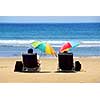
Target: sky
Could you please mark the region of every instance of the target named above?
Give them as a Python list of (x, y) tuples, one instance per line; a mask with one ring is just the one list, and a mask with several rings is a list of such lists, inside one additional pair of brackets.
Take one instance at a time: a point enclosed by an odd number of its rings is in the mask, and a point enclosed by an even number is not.
[(0, 23), (81, 23), (81, 22), (85, 23), (90, 22), (100, 22), (100, 16), (0, 16)]

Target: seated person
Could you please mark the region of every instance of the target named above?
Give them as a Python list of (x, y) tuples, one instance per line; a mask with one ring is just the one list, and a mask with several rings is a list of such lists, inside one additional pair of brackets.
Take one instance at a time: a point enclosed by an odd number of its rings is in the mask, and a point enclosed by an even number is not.
[[(38, 54), (37, 55), (37, 61), (39, 67), (41, 64), (40, 58)], [(31, 49), (28, 49), (28, 54), (31, 53), (32, 54), (33, 53), (33, 49), (29, 48)]]
[(68, 51), (64, 51), (63, 53), (68, 53)]

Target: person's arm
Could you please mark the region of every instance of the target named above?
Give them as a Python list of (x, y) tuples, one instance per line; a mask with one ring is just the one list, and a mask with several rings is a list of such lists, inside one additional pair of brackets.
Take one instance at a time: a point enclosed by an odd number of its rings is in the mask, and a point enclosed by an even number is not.
[(41, 59), (40, 58), (38, 54), (37, 55), (37, 60)]
[(37, 61), (40, 66), (41, 63), (40, 58), (38, 54), (37, 55)]

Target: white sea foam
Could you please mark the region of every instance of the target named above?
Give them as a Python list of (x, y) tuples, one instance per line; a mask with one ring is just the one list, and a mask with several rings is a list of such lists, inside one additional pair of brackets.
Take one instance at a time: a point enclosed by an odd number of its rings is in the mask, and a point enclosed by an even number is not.
[(100, 41), (81, 41), (79, 47), (100, 47)]
[[(16, 46), (14, 45), (19, 46), (25, 45), (23, 46), (27, 45), (31, 45), (32, 41), (33, 42), (37, 40), (0, 40), (0, 45), (7, 45), (7, 46), (11, 45), (14, 46), (12, 45)], [(77, 47), (100, 47), (100, 41), (80, 41), (79, 43), (81, 44)], [(49, 43), (54, 47), (62, 47), (60, 46), (67, 42), (71, 42), (70, 41), (66, 41), (52, 40), (54, 41), (50, 40), (43, 40), (44, 42), (48, 42)], [(78, 41), (74, 41), (72, 42), (76, 42)], [(41, 41), (42, 41), (42, 40), (41, 39)]]
[(100, 43), (100, 41), (82, 41), (82, 43)]
[(0, 44), (8, 44), (6, 45), (15, 44), (29, 44), (33, 42), (35, 40), (0, 40)]
[[(14, 44), (18, 45), (17, 44), (21, 45), (30, 44), (35, 41), (37, 40), (0, 40), (0, 45), (4, 45), (2, 44), (7, 45), (12, 45), (10, 44), (14, 45), (12, 44), (16, 45)], [(47, 40), (43, 41), (43, 42), (47, 42), (51, 44), (55, 45), (59, 44), (57, 45), (65, 43), (67, 41), (45, 41)], [(41, 39), (41, 41), (42, 41), (42, 40)]]

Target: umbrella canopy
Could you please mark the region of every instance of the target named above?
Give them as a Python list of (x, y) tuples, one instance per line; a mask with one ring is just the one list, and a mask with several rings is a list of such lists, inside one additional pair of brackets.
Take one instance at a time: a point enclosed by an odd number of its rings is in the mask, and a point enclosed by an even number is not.
[(65, 51), (69, 51), (69, 50), (74, 48), (78, 46), (79, 46), (80, 43), (70, 42), (66, 42), (66, 43), (62, 45), (59, 51), (62, 53)]
[(46, 42), (36, 41), (34, 42), (32, 42), (32, 46), (37, 49), (38, 49), (43, 52), (47, 54), (49, 54), (55, 56), (56, 56), (56, 52), (55, 51), (51, 46), (50, 44)]

